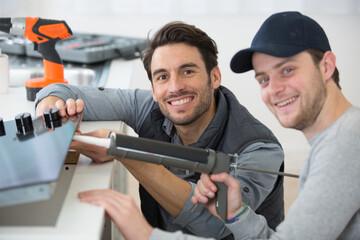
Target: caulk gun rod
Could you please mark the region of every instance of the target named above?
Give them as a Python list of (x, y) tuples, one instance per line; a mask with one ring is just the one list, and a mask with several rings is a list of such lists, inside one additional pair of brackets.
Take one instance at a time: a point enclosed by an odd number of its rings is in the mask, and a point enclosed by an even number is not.
[(241, 166), (237, 165), (236, 168), (239, 169), (247, 170), (252, 171), (266, 173), (270, 174), (286, 176), (288, 177), (299, 178), (299, 175), (287, 173), (274, 171), (261, 169), (248, 167), (244, 166)]

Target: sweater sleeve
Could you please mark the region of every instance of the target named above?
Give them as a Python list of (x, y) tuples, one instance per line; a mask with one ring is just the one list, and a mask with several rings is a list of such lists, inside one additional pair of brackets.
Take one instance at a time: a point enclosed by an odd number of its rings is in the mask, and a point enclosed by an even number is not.
[[(360, 219), (359, 205), (360, 201), (360, 185), (352, 183), (358, 179), (358, 174), (360, 170), (360, 163), (359, 158), (360, 154), (359, 135), (353, 134), (344, 135), (343, 131), (335, 131), (340, 134), (332, 135), (326, 139), (322, 136), (317, 137), (312, 146), (309, 157), (301, 173), (299, 195), (292, 205), (284, 221), (276, 228), (276, 232), (271, 231), (268, 227), (262, 216), (257, 215), (251, 210), (242, 218), (237, 223), (226, 225), (234, 234), (236, 239), (351, 239), (359, 239), (360, 235), (359, 225)], [(355, 131), (354, 127), (351, 131)]]
[(234, 235), (235, 239), (268, 239), (271, 234), (273, 234), (273, 230), (268, 227), (266, 219), (262, 216), (261, 215), (257, 215), (251, 208), (252, 207), (247, 206), (247, 211), (239, 220), (235, 222), (230, 224), (226, 224), (226, 227), (231, 230), (231, 231)]
[(35, 102), (35, 107), (39, 101), (48, 96), (56, 96), (61, 98), (65, 101), (70, 98), (75, 99), (83, 99), (85, 103), (83, 114), (83, 120), (96, 121), (114, 121), (119, 120), (123, 121), (137, 132), (143, 122), (149, 113), (154, 102), (152, 98), (152, 94), (150, 90), (130, 89), (113, 89), (109, 88), (101, 89), (89, 86), (75, 86), (67, 84), (53, 84), (44, 88), (38, 92)]
[(227, 229), (222, 221), (213, 215), (205, 208), (199, 211), (191, 212), (193, 205), (191, 201), (191, 197), (193, 196), (196, 184), (190, 182), (192, 187), (191, 192), (184, 207), (180, 213), (173, 221), (174, 224), (178, 224), (185, 228), (193, 234), (208, 237), (214, 237), (219, 238), (224, 237), (230, 234), (230, 231)]

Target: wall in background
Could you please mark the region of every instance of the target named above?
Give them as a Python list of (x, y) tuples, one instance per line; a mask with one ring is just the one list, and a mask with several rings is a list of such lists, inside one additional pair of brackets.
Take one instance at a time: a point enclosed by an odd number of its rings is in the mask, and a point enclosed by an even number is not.
[(357, 0), (294, 0), (290, 1), (286, 0), (255, 0), (251, 1), (245, 0), (184, 0), (180, 1), (174, 0), (134, 0), (130, 1), (126, 0), (75, 0), (54, 0), (50, 1), (42, 0), (14, 0), (10, 1), (4, 0), (0, 0), (1, 5), (0, 14), (21, 14), (25, 12), (39, 14), (60, 14), (64, 16), (89, 16), (132, 15), (136, 14), (161, 17), (164, 16), (189, 16), (224, 15), (239, 15), (245, 13), (267, 13), (292, 9), (313, 13), (340, 14), (348, 14), (359, 13), (360, 9), (360, 2)]
[[(340, 83), (345, 94), (354, 105), (360, 106), (360, 81), (358, 76), (360, 48), (360, 0), (294, 0), (290, 1), (286, 0), (187, 0), (180, 1), (176, 0), (82, 0), (31, 0), (14, 0), (10, 1), (0, 0), (0, 17), (40, 16), (44, 18), (63, 19), (67, 22), (74, 32), (88, 32), (141, 37), (146, 37), (149, 31), (153, 32), (169, 21), (179, 20), (196, 25), (205, 31), (217, 42), (219, 50), (219, 65), (222, 72), (223, 84), (232, 90), (237, 96), (241, 103), (247, 107), (252, 114), (273, 130), (283, 145), (288, 161), (287, 167), (298, 169), (309, 148), (303, 135), (299, 132), (289, 129), (282, 128), (261, 100), (259, 87), (254, 78), (253, 72), (238, 75), (231, 72), (229, 65), (232, 56), (239, 50), (250, 46), (251, 40), (262, 23), (272, 13), (289, 10), (297, 10), (317, 20), (323, 27), (327, 33), (333, 50), (337, 57), (337, 65), (340, 72)], [(138, 64), (137, 72), (133, 78), (139, 83), (143, 81), (139, 86), (150, 86), (142, 66)]]

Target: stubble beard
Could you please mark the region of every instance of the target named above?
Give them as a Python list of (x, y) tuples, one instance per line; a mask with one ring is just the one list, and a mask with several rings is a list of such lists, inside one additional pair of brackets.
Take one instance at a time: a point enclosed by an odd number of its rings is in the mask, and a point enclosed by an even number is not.
[[(175, 117), (168, 111), (166, 107), (162, 106), (159, 104), (160, 109), (164, 116), (170, 120), (174, 125), (179, 125), (181, 126), (188, 125), (194, 122), (210, 109), (212, 101), (213, 93), (210, 86), (211, 86), (211, 80), (209, 79), (207, 86), (206, 84), (206, 88), (204, 91), (203, 90), (204, 94), (203, 96), (198, 96), (200, 100), (199, 104), (195, 107), (193, 111), (190, 115), (181, 117)], [(187, 91), (176, 95), (177, 96), (173, 95), (172, 97), (178, 97), (189, 94), (195, 94), (192, 92)], [(180, 114), (185, 112), (186, 111), (180, 110), (177, 112)]]
[(322, 109), (327, 96), (327, 92), (325, 84), (319, 78), (315, 81), (315, 84), (312, 89), (310, 94), (305, 95), (305, 105), (302, 109), (297, 118), (295, 122), (291, 128), (293, 128), (297, 130), (303, 131), (313, 125), (314, 123), (317, 119)]

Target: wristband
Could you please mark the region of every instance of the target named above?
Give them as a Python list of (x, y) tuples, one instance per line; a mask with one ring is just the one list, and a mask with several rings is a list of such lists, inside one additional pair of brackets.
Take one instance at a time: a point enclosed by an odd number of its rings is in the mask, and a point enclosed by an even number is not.
[(242, 215), (247, 211), (247, 207), (245, 203), (243, 203), (243, 207), (241, 211), (240, 209), (240, 212), (232, 218), (226, 221), (223, 222), (226, 224), (230, 224), (239, 220)]

